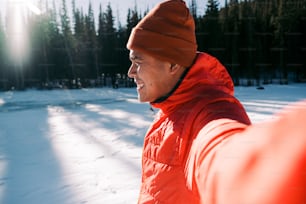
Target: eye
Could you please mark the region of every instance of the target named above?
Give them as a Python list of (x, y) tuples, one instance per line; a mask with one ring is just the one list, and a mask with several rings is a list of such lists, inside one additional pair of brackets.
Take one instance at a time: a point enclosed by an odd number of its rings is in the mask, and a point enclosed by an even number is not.
[(141, 64), (137, 62), (135, 62), (133, 63), (135, 68), (138, 70), (140, 68)]

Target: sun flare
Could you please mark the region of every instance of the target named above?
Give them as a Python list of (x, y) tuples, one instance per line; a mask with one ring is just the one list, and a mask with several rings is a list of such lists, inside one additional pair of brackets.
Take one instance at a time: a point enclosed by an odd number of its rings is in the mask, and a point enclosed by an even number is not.
[(40, 15), (41, 13), (40, 9), (33, 4), (26, 0), (8, 0), (8, 11), (7, 20), (8, 24), (7, 25), (9, 45), (10, 55), (11, 59), (15, 62), (20, 63), (27, 58), (28, 41), (27, 23), (27, 16), (29, 12), (34, 13), (32, 14)]

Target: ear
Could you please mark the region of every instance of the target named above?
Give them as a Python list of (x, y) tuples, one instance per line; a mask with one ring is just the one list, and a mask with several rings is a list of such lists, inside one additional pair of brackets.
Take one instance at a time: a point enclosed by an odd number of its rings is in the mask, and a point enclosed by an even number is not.
[(182, 71), (180, 70), (183, 70), (183, 67), (181, 65), (175, 64), (171, 64), (170, 66), (170, 70), (171, 74), (175, 74)]

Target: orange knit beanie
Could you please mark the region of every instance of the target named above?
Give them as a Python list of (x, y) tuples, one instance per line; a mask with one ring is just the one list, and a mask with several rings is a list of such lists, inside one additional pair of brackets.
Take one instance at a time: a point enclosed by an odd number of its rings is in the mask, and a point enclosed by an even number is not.
[(174, 64), (178, 64), (185, 67), (192, 65), (194, 59), (195, 59), (197, 48), (195, 33), (195, 28), (194, 21), (184, 1), (180, 0), (167, 0), (157, 5), (133, 28), (126, 47), (130, 50), (138, 50), (164, 61), (166, 61)]

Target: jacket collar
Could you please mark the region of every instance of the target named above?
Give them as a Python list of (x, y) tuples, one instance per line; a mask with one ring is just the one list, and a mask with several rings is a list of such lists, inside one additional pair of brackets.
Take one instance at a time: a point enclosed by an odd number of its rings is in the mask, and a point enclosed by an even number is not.
[(204, 97), (212, 94), (217, 91), (232, 95), (234, 94), (234, 86), (231, 78), (224, 66), (215, 58), (205, 53), (198, 52), (194, 64), (189, 68), (185, 71), (180, 79), (171, 91), (166, 95), (162, 97), (151, 103), (152, 106), (160, 109), (164, 112), (170, 112), (174, 110), (181, 104), (183, 104), (199, 96)]

